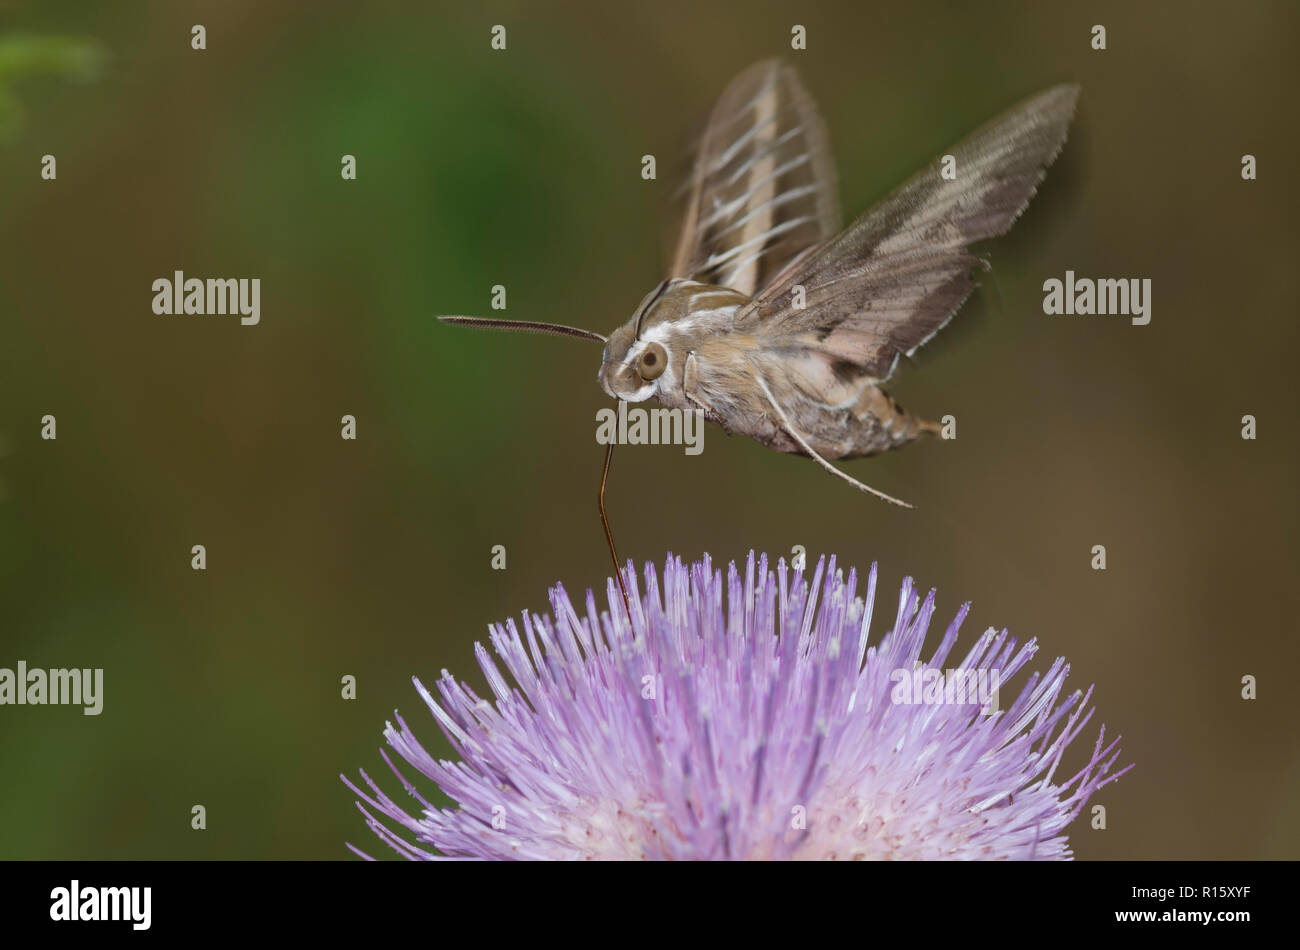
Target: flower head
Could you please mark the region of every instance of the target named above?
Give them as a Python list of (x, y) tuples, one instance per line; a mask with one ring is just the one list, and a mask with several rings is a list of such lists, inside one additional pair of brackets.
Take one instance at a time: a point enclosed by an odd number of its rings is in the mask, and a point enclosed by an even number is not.
[(877, 645), (868, 643), (877, 579), (873, 564), (860, 598), (856, 573), (819, 560), (810, 582), (780, 561), (775, 571), (751, 552), (742, 575), (733, 562), (724, 578), (707, 557), (689, 566), (669, 555), (661, 588), (652, 565), (646, 565), (643, 596), (628, 565), (632, 627), (612, 580), (607, 583), (608, 612), (601, 613), (590, 590), (581, 617), (560, 585), (551, 590), (552, 617), (529, 616), (490, 627), (492, 645), (514, 686), (480, 643), (475, 652), (495, 700), (489, 701), (443, 670), (435, 698), (417, 678), (414, 684), (461, 761), (435, 761), (399, 715), (384, 736), (409, 766), (435, 783), (459, 807), (437, 808), (383, 755), (421, 809), (410, 815), (362, 771), (366, 791), (344, 778), (373, 832), (405, 857), (676, 859), (772, 858), (903, 859), (1070, 858), (1065, 828), (1096, 791), (1128, 770), (1112, 771), (1120, 750), (1100, 733), (1086, 765), (1070, 778), (1057, 776), (1062, 755), (1091, 718), (1090, 692), (1063, 693), (1069, 666), (1058, 658), (1043, 675), (1034, 672), (1004, 709), (997, 692), (1036, 654), (1035, 640), (1020, 646), (1005, 632), (985, 631), (954, 668), (943, 670), (970, 604), (960, 608), (928, 662), (919, 658), (936, 603), (933, 589), (922, 603), (909, 577), (902, 586), (895, 623)]

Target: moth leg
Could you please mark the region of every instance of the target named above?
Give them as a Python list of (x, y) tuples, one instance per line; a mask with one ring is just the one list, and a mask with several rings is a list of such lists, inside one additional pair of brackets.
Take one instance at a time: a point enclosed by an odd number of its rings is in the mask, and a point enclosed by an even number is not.
[(692, 378), (699, 372), (693, 368), (696, 364), (694, 351), (690, 351), (687, 356), (683, 371), (682, 390), (685, 397), (704, 412), (707, 419), (716, 423), (722, 427), (726, 435), (731, 436), (733, 432), (710, 407), (692, 392)]
[(909, 509), (913, 506), (858, 481), (837, 468), (815, 451), (803, 436), (796, 431), (785, 412), (777, 402), (761, 374), (756, 374), (755, 378), (771, 405), (784, 432), (798, 444), (805, 453), (827, 471), (839, 477), (861, 491), (876, 496), (887, 502)]

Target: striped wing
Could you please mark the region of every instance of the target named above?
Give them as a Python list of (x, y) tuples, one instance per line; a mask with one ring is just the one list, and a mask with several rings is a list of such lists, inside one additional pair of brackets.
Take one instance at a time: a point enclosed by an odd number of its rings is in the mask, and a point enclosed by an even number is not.
[[(841, 378), (866, 375), (879, 380), (889, 378), (901, 354), (909, 355), (947, 323), (973, 289), (971, 271), (981, 260), (968, 249), (969, 244), (1005, 233), (1026, 206), (1064, 142), (1078, 96), (1078, 86), (1064, 84), (1034, 96), (995, 119), (949, 151), (955, 158), (955, 181), (943, 178), (940, 158), (778, 278), (737, 315), (736, 328), (759, 334), (770, 346), (806, 348), (823, 358), (826, 370)], [(795, 309), (794, 285), (803, 286), (805, 308)]]
[(752, 297), (801, 252), (839, 232), (837, 188), (827, 136), (820, 116), (793, 69), (773, 59), (751, 66), (728, 85), (711, 116), (698, 147), (682, 229), (670, 275), (728, 287)]

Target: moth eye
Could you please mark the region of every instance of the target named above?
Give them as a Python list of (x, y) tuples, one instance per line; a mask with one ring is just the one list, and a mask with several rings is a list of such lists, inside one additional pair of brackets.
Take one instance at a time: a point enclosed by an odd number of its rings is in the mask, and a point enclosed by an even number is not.
[(649, 381), (657, 378), (665, 371), (667, 364), (667, 353), (663, 346), (657, 343), (650, 343), (639, 356), (637, 364), (637, 371), (643, 379)]

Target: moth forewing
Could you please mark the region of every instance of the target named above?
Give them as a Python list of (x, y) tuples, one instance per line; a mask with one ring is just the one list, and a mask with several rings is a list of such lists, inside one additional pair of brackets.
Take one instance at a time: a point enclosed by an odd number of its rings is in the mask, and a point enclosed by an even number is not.
[[(974, 286), (970, 273), (979, 260), (968, 248), (971, 243), (1004, 234), (1026, 206), (1064, 142), (1077, 97), (1078, 86), (1057, 86), (1025, 101), (963, 140), (948, 153), (955, 157), (957, 177), (951, 181), (940, 174), (941, 161), (937, 159), (852, 223), (845, 231), (802, 259), (803, 263), (763, 289), (737, 317), (737, 326), (785, 348), (794, 343), (809, 344), (826, 356), (860, 368), (864, 375), (878, 382), (889, 378), (900, 354), (910, 354), (947, 323)], [(804, 288), (804, 308), (792, 306), (790, 289), (797, 284)]]
[(836, 180), (825, 125), (794, 70), (774, 59), (751, 66), (730, 83), (712, 112), (698, 146), (679, 240), (670, 271), (672, 276), (727, 287), (750, 297), (804, 249), (839, 232), (840, 222)]

